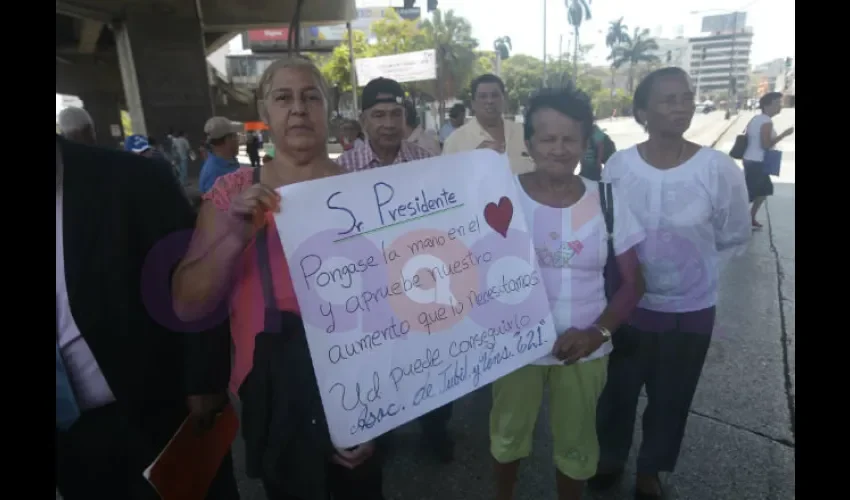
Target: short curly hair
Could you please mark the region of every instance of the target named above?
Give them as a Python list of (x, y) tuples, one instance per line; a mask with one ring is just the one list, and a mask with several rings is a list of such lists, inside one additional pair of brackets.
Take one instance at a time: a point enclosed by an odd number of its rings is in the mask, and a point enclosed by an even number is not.
[(594, 120), (594, 114), (590, 97), (571, 83), (569, 81), (566, 86), (541, 89), (530, 97), (524, 117), (524, 138), (529, 141), (534, 134), (533, 121), (534, 114), (543, 109), (552, 109), (580, 123), (584, 140), (589, 140), (593, 130)]

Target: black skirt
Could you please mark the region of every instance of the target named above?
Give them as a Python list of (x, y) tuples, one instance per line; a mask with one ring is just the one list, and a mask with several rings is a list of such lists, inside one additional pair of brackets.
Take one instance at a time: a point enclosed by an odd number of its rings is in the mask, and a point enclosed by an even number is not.
[(759, 197), (764, 197), (773, 195), (774, 191), (774, 187), (769, 175), (766, 171), (762, 162), (743, 160), (745, 178), (750, 202)]

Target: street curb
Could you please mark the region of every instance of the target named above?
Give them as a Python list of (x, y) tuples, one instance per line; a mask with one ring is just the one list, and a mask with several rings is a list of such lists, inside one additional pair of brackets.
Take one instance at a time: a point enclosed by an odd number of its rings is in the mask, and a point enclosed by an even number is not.
[(715, 148), (717, 144), (725, 135), (737, 122), (740, 119), (741, 115), (740, 113), (734, 116), (734, 119), (732, 119), (727, 127), (725, 127), (715, 140), (711, 143), (709, 147)]

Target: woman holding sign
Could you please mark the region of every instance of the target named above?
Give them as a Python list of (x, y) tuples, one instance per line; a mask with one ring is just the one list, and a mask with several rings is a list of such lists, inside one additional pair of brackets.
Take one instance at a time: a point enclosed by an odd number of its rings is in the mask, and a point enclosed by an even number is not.
[[(528, 223), (559, 337), (551, 355), (493, 382), (493, 405), (490, 418), (491, 452), (496, 462), (497, 499), (512, 499), (520, 459), (529, 455), (535, 426), (545, 386), (549, 387), (550, 422), (552, 427), (558, 496), (559, 500), (580, 500), (585, 480), (595, 475), (599, 452), (595, 426), (597, 401), (605, 384), (611, 335), (629, 315), (643, 294), (643, 283), (635, 248), (644, 238), (644, 231), (617, 193), (613, 193), (613, 245), (609, 245), (598, 183), (576, 176), (574, 172), (586, 149), (593, 125), (593, 114), (589, 97), (572, 87), (563, 89), (544, 89), (530, 99), (524, 125), (524, 137), (536, 170), (518, 176), (520, 198)], [(607, 301), (604, 272), (609, 256), (619, 272), (621, 284)], [(610, 191), (606, 203), (612, 203)]]
[(236, 350), (230, 388), (242, 398), (242, 429), (246, 441), (247, 473), (262, 479), (269, 500), (383, 499), (381, 470), (370, 442), (345, 450), (332, 447), (293, 286), (273, 217), (282, 205), (276, 189), (286, 185), (344, 173), (327, 155), (328, 117), (327, 86), (316, 67), (307, 59), (296, 57), (275, 61), (262, 75), (259, 85), (258, 111), (268, 128), (276, 151), (273, 159), (259, 168), (243, 168), (217, 179), (212, 189), (205, 195), (189, 251), (173, 276), (174, 307), (183, 321), (197, 321), (210, 314), (224, 297), (230, 300), (230, 323)]

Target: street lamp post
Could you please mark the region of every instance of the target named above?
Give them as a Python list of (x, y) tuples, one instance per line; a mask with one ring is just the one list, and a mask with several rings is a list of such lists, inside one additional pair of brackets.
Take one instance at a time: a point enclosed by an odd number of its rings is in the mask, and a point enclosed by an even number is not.
[(701, 102), (700, 97), (701, 77), (704, 70), (704, 67), (707, 51), (706, 47), (703, 47), (701, 53), (700, 60), (699, 69), (697, 73), (696, 92), (696, 99)]
[(358, 108), (357, 82), (353, 49), (353, 32), (351, 22), (347, 22), (346, 26), (348, 33), (348, 45), (349, 51), (350, 67), (352, 90), (352, 99), (354, 112), (356, 113)]
[(735, 54), (736, 42), (738, 13), (736, 10), (733, 14), (733, 21), (730, 54), (730, 78), (729, 82), (730, 86), (729, 99), (729, 109), (733, 112), (737, 112), (737, 79), (735, 75)]
[(547, 33), (547, 25), (546, 18), (547, 4), (547, 0), (543, 0), (543, 84), (545, 87), (547, 76), (547, 47), (546, 43)]

